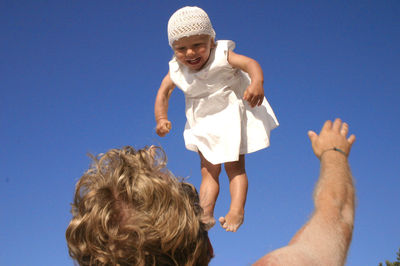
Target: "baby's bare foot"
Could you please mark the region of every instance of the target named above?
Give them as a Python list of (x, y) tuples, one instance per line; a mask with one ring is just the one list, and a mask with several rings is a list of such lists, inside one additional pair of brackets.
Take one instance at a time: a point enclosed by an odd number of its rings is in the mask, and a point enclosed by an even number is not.
[(211, 229), (215, 224), (216, 222), (215, 218), (211, 215), (203, 215), (203, 217), (201, 219), (204, 224), (205, 224), (205, 228), (207, 231)]
[(244, 215), (239, 213), (233, 213), (231, 210), (225, 217), (221, 217), (220, 216), (219, 221), (221, 225), (226, 231), (234, 232), (238, 231), (237, 230), (242, 224), (244, 220)]

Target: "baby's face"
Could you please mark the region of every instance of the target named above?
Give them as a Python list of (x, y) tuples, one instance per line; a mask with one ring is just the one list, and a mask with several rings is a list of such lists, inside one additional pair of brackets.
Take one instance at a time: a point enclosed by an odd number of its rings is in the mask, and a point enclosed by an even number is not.
[(208, 59), (210, 55), (211, 50), (214, 46), (214, 40), (208, 35), (193, 35), (195, 36), (184, 37), (174, 42), (172, 46), (176, 57), (179, 62), (193, 70), (200, 70), (204, 66)]

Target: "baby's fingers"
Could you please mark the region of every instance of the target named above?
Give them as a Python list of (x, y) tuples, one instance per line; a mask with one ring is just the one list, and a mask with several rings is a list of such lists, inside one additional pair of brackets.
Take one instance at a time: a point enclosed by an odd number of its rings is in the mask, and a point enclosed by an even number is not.
[(169, 132), (171, 128), (171, 124), (170, 123), (167, 123), (163, 124), (159, 126), (157, 126), (156, 131), (157, 134), (162, 137), (166, 135), (168, 132), (169, 134)]
[(163, 131), (164, 135), (168, 133), (169, 133), (169, 132), (171, 129), (171, 124), (172, 123), (168, 122), (164, 124), (163, 127)]
[(247, 101), (250, 105), (252, 107), (258, 106), (262, 104), (263, 98), (264, 97), (256, 96), (250, 93), (246, 90), (244, 94), (244, 95), (243, 99)]
[(243, 99), (247, 101), (249, 101), (249, 94), (247, 90), (244, 91)]
[(258, 101), (256, 105), (259, 106), (263, 103), (264, 97), (265, 96), (260, 96), (258, 99)]
[(261, 100), (260, 102), (260, 97), (253, 97), (251, 106), (253, 107), (258, 106), (263, 102)]

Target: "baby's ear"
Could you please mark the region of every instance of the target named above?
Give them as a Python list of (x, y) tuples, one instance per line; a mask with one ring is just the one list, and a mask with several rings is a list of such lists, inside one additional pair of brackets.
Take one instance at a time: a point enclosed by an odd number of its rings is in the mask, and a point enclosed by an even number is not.
[(211, 48), (215, 48), (216, 47), (216, 43), (214, 39), (215, 38), (210, 38), (211, 46)]

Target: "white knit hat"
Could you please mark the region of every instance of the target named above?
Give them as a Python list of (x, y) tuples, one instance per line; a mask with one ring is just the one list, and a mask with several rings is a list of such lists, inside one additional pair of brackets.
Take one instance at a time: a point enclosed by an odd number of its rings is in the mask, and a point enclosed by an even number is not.
[(201, 34), (212, 36), (210, 37), (215, 38), (215, 32), (213, 28), (210, 20), (206, 12), (202, 9), (198, 7), (194, 6), (186, 6), (176, 11), (170, 18), (168, 22), (168, 36), (169, 44), (172, 48), (172, 44), (177, 40), (183, 37), (186, 37), (194, 35), (203, 35)]

